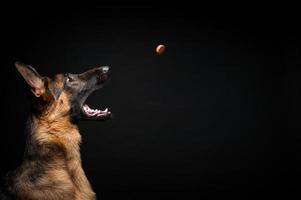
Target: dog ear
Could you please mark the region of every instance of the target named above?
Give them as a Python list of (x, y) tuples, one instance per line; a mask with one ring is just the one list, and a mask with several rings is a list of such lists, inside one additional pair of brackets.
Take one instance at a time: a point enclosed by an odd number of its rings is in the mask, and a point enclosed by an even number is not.
[(17, 63), (16, 61), (15, 66), (20, 73), (31, 88), (31, 90), (36, 97), (39, 97), (45, 93), (45, 86), (42, 78), (34, 68), (28, 65), (18, 62)]

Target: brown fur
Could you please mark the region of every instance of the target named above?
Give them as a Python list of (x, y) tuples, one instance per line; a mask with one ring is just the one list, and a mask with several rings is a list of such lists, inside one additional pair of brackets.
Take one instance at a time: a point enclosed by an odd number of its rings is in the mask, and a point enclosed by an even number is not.
[[(70, 120), (71, 100), (70, 102), (71, 95), (70, 91), (63, 89), (65, 80), (64, 75), (60, 74), (56, 75), (53, 79), (46, 77), (41, 78), (44, 86), (36, 76), (40, 77), (35, 70), (34, 75), (24, 69), (23, 66), (16, 66), (30, 86), (33, 93), (32, 98), (33, 111), (30, 115), (28, 122), (28, 135), (25, 156), (22, 164), (11, 176), (11, 183), (7, 190), (17, 198), (24, 200), (95, 200), (96, 196), (91, 187), (82, 168), (80, 153), (81, 136), (76, 123), (74, 123)], [(55, 94), (57, 91), (59, 95)]]

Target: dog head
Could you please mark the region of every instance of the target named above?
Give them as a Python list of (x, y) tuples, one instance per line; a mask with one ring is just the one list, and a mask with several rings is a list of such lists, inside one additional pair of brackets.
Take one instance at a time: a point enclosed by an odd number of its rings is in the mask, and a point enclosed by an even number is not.
[(89, 95), (94, 91), (101, 88), (109, 78), (110, 72), (110, 68), (106, 66), (91, 69), (81, 74), (58, 74), (51, 78), (46, 76), (42, 76), (32, 67), (22, 63), (16, 62), (15, 65), (17, 69), (23, 77), (30, 88), (31, 91), (32, 113), (38, 117), (45, 117), (55, 119), (66, 116), (70, 117), (70, 120), (74, 121), (83, 120), (103, 120), (111, 117), (111, 112), (106, 109), (105, 110), (91, 109), (85, 102)]

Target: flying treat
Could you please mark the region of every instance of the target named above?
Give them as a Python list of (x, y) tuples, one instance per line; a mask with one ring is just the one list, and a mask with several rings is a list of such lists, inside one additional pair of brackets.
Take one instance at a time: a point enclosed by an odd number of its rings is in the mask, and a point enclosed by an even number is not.
[(160, 54), (164, 53), (165, 49), (166, 49), (165, 45), (161, 44), (157, 46), (156, 49), (156, 53)]

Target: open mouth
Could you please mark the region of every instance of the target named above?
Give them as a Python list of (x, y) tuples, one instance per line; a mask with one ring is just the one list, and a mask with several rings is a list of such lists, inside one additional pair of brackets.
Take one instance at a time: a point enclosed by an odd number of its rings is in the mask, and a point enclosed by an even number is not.
[(108, 108), (103, 109), (105, 110), (91, 108), (86, 102), (87, 98), (96, 90), (100, 88), (96, 88), (91, 90), (81, 99), (80, 106), (83, 117), (87, 119), (101, 120), (105, 119), (110, 118), (112, 114), (109, 110)]
[(111, 114), (111, 113), (108, 109), (107, 107), (105, 110), (102, 110), (94, 109), (90, 108), (87, 104), (85, 104), (82, 106), (82, 110), (85, 116), (91, 118), (105, 118), (110, 116)]
[(82, 114), (84, 118), (88, 119), (101, 120), (106, 119), (111, 117), (112, 113), (106, 107), (104, 110), (91, 108), (86, 102), (86, 100), (94, 90), (91, 90), (90, 92), (86, 94), (82, 101), (80, 105)]
[[(102, 88), (103, 84), (109, 79), (109, 67), (107, 66), (102, 66), (104, 67), (95, 68), (93, 72), (93, 70), (91, 70), (84, 73), (87, 73), (81, 76), (88, 76), (89, 81), (88, 82), (90, 81), (90, 85), (86, 85), (85, 91), (87, 91), (81, 97), (79, 102), (82, 115), (85, 119), (103, 120), (111, 117), (111, 112), (106, 107), (104, 110), (91, 108), (86, 102), (87, 98), (95, 91), (101, 88)], [(91, 84), (91, 80), (92, 82), (93, 80), (92, 85)], [(92, 77), (91, 73), (93, 73)]]

